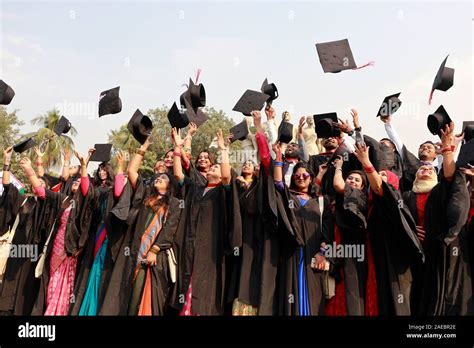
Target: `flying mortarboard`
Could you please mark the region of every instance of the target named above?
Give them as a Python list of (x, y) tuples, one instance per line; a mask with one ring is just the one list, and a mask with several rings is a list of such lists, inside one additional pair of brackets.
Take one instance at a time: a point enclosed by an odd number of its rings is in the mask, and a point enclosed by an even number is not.
[(63, 134), (67, 134), (71, 128), (71, 124), (69, 120), (66, 117), (62, 116), (61, 117), (56, 124), (54, 131), (58, 136), (61, 136)]
[(181, 94), (180, 98), (180, 102), (181, 106), (186, 108), (186, 113), (188, 117), (189, 121), (195, 123), (198, 127), (202, 124), (208, 120), (207, 115), (200, 109), (206, 105), (206, 95), (204, 86), (201, 84), (195, 84), (190, 77), (188, 88), (187, 91)]
[(447, 61), (448, 55), (442, 63), (440, 67), (433, 83), (429, 98), (429, 104), (430, 106), (434, 90), (446, 91), (453, 86), (454, 72), (454, 68), (449, 68), (445, 66)]
[(325, 73), (337, 73), (341, 71), (346, 70), (352, 69), (354, 70), (363, 68), (375, 64), (371, 62), (357, 68), (349, 43), (348, 39), (341, 40), (323, 43), (316, 44), (316, 47), (320, 62), (322, 66)]
[(21, 153), (28, 150), (33, 147), (37, 145), (37, 143), (32, 139), (34, 138), (29, 138), (13, 146), (13, 150), (18, 153)]
[(146, 140), (151, 133), (153, 126), (151, 119), (147, 116), (142, 114), (140, 110), (137, 109), (128, 123), (127, 127), (130, 132), (134, 137), (140, 144), (144, 144)]
[(267, 104), (271, 105), (273, 100), (277, 99), (279, 94), (276, 86), (274, 83), (269, 84), (267, 78), (266, 78), (262, 84), (261, 88), (261, 92), (268, 95), (269, 97), (267, 100)]
[(94, 145), (95, 151), (91, 156), (90, 161), (101, 162), (106, 162), (110, 161), (111, 154), (112, 144), (96, 144)]
[(385, 97), (376, 117), (380, 117), (379, 116), (383, 117), (390, 116), (396, 112), (400, 107), (402, 103), (400, 99), (397, 97), (399, 97), (401, 93), (396, 93), (396, 94)]
[(467, 142), (474, 138), (474, 121), (464, 121), (463, 124), (463, 128), (464, 138), (466, 142)]
[(175, 128), (179, 129), (184, 128), (189, 124), (189, 120), (187, 114), (179, 109), (176, 104), (174, 102), (172, 106), (168, 113), (168, 119), (172, 127)]
[(10, 104), (10, 103), (13, 98), (15, 94), (14, 90), (2, 80), (0, 80), (0, 105), (6, 105)]
[(282, 121), (278, 129), (278, 141), (282, 142), (287, 144), (290, 143), (293, 138), (293, 124), (290, 123), (285, 121)]
[(315, 128), (318, 138), (340, 137), (340, 130), (332, 124), (333, 122), (337, 123), (338, 121), (337, 113), (333, 112), (334, 113), (329, 113), (314, 115)]
[(433, 135), (437, 135), (441, 136), (441, 134), (440, 130), (445, 128), (445, 125), (449, 125), (452, 121), (442, 104), (434, 113), (429, 115), (427, 119), (427, 125), (429, 130)]
[(456, 167), (470, 167), (474, 167), (474, 139), (472, 139), (467, 142), (463, 144), (460, 150), (456, 164)]
[(236, 125), (230, 129), (230, 133), (233, 134), (233, 139), (232, 137), (231, 143), (232, 143), (238, 140), (242, 141), (246, 139), (247, 135), (249, 134), (247, 121), (244, 119), (242, 122)]
[(264, 93), (256, 91), (250, 90), (246, 90), (242, 96), (238, 101), (234, 107), (233, 111), (241, 112), (246, 116), (251, 116), (251, 111), (258, 111), (262, 110), (263, 106), (270, 96)]
[(110, 114), (115, 114), (121, 112), (122, 108), (122, 102), (119, 96), (119, 92), (120, 86), (115, 88), (101, 92), (100, 96), (99, 107), (99, 117)]

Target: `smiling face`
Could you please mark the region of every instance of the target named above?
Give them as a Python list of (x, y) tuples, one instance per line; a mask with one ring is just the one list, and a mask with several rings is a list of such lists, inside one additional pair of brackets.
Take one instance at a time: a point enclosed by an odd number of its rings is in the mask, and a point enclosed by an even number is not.
[(173, 151), (171, 150), (165, 154), (164, 160), (163, 158), (164, 163), (167, 168), (172, 168), (173, 166)]
[(294, 158), (298, 157), (299, 145), (295, 143), (291, 143), (287, 145), (285, 153), (285, 157), (289, 157)]
[(242, 166), (242, 175), (253, 175), (254, 171), (255, 171), (255, 167), (252, 161), (246, 161)]
[(212, 165), (209, 169), (206, 174), (206, 177), (209, 183), (214, 184), (219, 183), (221, 180), (222, 179), (221, 174), (221, 170), (220, 165), (219, 165), (215, 164), (217, 165)]
[(416, 176), (418, 180), (430, 180), (437, 176), (433, 166), (422, 165), (418, 170)]
[(296, 187), (298, 191), (307, 191), (307, 190), (310, 185), (311, 181), (311, 176), (308, 172), (306, 168), (299, 168), (294, 172), (293, 176), (294, 184)]
[(197, 162), (197, 167), (199, 171), (205, 172), (209, 171), (212, 165), (211, 161), (210, 160), (209, 153), (207, 152), (201, 152), (198, 157)]
[(108, 178), (108, 174), (104, 167), (100, 166), (98, 170), (98, 175), (100, 180), (104, 181)]
[(327, 138), (324, 138), (322, 141), (322, 145), (326, 150), (327, 151), (335, 150), (338, 146), (338, 141), (336, 137), (331, 137)]
[(363, 180), (361, 175), (357, 173), (351, 173), (346, 179), (345, 181), (346, 185), (347, 185), (355, 189), (359, 189), (359, 190), (363, 189)]
[(432, 162), (436, 157), (436, 150), (434, 145), (430, 143), (425, 143), (421, 145), (420, 145), (419, 149), (418, 154), (419, 159), (423, 161)]
[(167, 172), (168, 170), (167, 166), (166, 165), (165, 161), (161, 160), (157, 161), (154, 167), (154, 170), (155, 174), (162, 174)]
[(74, 176), (79, 173), (79, 167), (78, 165), (74, 165), (69, 167), (69, 174), (70, 176)]
[(170, 181), (169, 177), (165, 174), (161, 174), (155, 179), (154, 183), (154, 187), (157, 191), (161, 193), (165, 193), (168, 189)]

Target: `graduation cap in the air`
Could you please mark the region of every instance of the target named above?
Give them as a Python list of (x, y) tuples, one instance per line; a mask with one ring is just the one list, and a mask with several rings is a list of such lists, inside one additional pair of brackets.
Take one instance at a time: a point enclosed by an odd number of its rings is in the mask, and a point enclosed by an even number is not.
[(119, 96), (119, 92), (120, 86), (115, 88), (101, 92), (100, 96), (99, 107), (99, 117), (110, 114), (115, 114), (121, 112), (122, 108), (122, 102)]
[(268, 83), (267, 77), (262, 84), (261, 88), (261, 92), (269, 96), (269, 97), (267, 100), (267, 104), (271, 105), (273, 100), (277, 99), (278, 97), (278, 91), (276, 85), (273, 83)]
[(238, 140), (242, 141), (246, 139), (246, 138), (249, 133), (247, 121), (244, 119), (242, 122), (236, 125), (229, 130), (232, 135), (233, 133), (233, 136), (231, 140), (232, 143)]
[(0, 80), (0, 105), (6, 105), (10, 104), (10, 103), (13, 98), (15, 94), (14, 90), (2, 80)]
[(151, 133), (153, 126), (151, 119), (147, 116), (142, 114), (140, 110), (137, 109), (128, 123), (127, 127), (130, 132), (134, 137), (140, 144), (144, 144), (146, 140)]
[(463, 128), (464, 138), (466, 142), (474, 138), (474, 121), (464, 121), (463, 124)]
[(286, 143), (286, 144), (290, 143), (293, 138), (293, 126), (290, 122), (282, 121), (278, 129), (278, 140), (282, 143)]
[(336, 137), (340, 136), (340, 130), (334, 126), (333, 122), (338, 123), (337, 113), (333, 112), (333, 113), (318, 114), (313, 116), (315, 125), (315, 128), (318, 138), (323, 138)]
[(61, 117), (58, 121), (55, 126), (54, 131), (58, 136), (61, 136), (63, 134), (67, 134), (71, 128), (71, 124), (69, 120), (66, 117), (62, 116)]
[(433, 83), (429, 98), (429, 104), (430, 106), (434, 90), (448, 91), (453, 85), (454, 73), (454, 69), (445, 66), (448, 56), (444, 60), (441, 65), (435, 78)]
[(179, 109), (176, 104), (174, 102), (172, 106), (168, 113), (168, 119), (172, 127), (175, 128), (179, 129), (184, 128), (189, 124), (189, 120), (187, 114)]
[(180, 99), (180, 103), (183, 108), (186, 108), (186, 113), (188, 117), (189, 121), (195, 123), (198, 127), (202, 124), (207, 121), (208, 117), (200, 108), (204, 107), (206, 104), (206, 95), (204, 86), (201, 84), (195, 84), (190, 77), (188, 88), (185, 92), (181, 94)]
[(37, 145), (37, 143), (32, 139), (34, 138), (29, 138), (13, 146), (13, 150), (18, 153), (21, 153), (28, 150), (33, 147)]
[(110, 160), (111, 154), (112, 144), (95, 144), (94, 146), (95, 150), (91, 156), (90, 161), (101, 162), (107, 162)]
[(463, 144), (460, 150), (456, 164), (457, 167), (474, 167), (474, 139), (472, 139), (467, 142)]
[(402, 103), (400, 99), (397, 97), (399, 97), (401, 93), (398, 93), (385, 97), (376, 117), (380, 117), (379, 116), (383, 117), (390, 116), (396, 112), (400, 107)]
[(445, 128), (445, 125), (449, 125), (452, 121), (442, 104), (434, 113), (429, 115), (427, 119), (427, 124), (429, 131), (434, 135), (438, 134), (437, 135), (441, 136), (441, 134), (440, 130)]
[(270, 97), (269, 95), (256, 91), (250, 90), (246, 90), (242, 96), (238, 101), (234, 107), (233, 111), (241, 112), (246, 116), (251, 116), (251, 111), (260, 111), (263, 107), (265, 103)]
[(320, 62), (322, 66), (325, 73), (331, 72), (332, 73), (337, 73), (343, 70), (353, 69), (354, 70), (363, 68), (367, 66), (373, 65), (373, 62), (370, 62), (362, 66), (357, 67), (347, 38), (342, 40), (316, 44), (316, 47)]

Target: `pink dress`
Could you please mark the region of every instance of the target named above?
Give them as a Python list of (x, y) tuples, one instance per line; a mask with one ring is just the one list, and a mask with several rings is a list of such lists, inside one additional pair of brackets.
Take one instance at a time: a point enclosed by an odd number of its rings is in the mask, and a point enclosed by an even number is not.
[(71, 209), (69, 206), (63, 213), (60, 219), (60, 224), (55, 238), (50, 260), (50, 277), (47, 291), (46, 306), (46, 310), (44, 315), (68, 315), (69, 308), (73, 292), (77, 261), (76, 257), (67, 256), (64, 246), (66, 228)]

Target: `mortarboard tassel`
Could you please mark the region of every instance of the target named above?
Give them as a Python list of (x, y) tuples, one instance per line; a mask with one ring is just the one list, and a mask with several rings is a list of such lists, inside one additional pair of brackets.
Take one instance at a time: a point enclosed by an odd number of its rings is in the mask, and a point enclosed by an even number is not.
[(201, 70), (202, 69), (198, 68), (195, 81), (197, 81), (194, 83), (198, 84), (199, 77), (200, 77)]
[(352, 68), (352, 70), (356, 70), (364, 68), (370, 66), (374, 66), (375, 64), (375, 62), (373, 61), (369, 61), (368, 63), (361, 66), (360, 67)]

